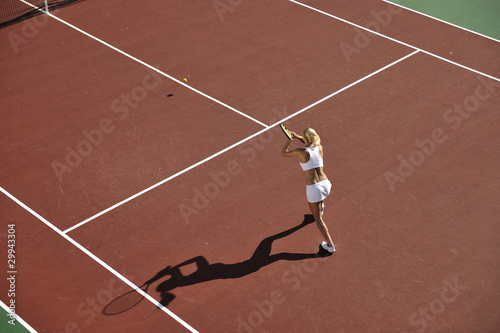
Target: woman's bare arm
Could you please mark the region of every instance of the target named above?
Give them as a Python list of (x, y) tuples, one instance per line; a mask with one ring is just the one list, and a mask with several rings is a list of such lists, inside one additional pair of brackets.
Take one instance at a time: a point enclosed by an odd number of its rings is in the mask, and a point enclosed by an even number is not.
[(302, 156), (302, 151), (303, 153), (304, 149), (298, 149), (290, 150), (288, 149), (291, 142), (292, 141), (288, 140), (287, 141), (282, 149), (281, 154), (282, 156), (286, 157), (299, 158), (299, 160)]

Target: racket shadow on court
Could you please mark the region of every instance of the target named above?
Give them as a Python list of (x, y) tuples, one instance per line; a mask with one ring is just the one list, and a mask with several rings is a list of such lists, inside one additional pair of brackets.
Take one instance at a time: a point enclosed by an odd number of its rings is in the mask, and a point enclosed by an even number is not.
[[(145, 293), (142, 293), (138, 290), (132, 290), (125, 294), (120, 296), (107, 305), (102, 312), (107, 315), (115, 315), (126, 311), (134, 307), (142, 300), (150, 285), (168, 276), (171, 277), (167, 280), (162, 282), (156, 287), (156, 291), (160, 293), (161, 297), (160, 305), (166, 307), (176, 296), (171, 292), (177, 288), (219, 279), (231, 279), (240, 278), (255, 272), (261, 268), (280, 260), (293, 261), (326, 257), (332, 254), (322, 249), (320, 245), (317, 253), (280, 253), (271, 255), (272, 244), (275, 240), (286, 237), (306, 226), (314, 222), (313, 216), (308, 214), (304, 216), (304, 221), (300, 224), (277, 234), (268, 237), (261, 241), (250, 258), (241, 262), (231, 264), (215, 263), (211, 264), (202, 256), (197, 256), (187, 260), (175, 266), (168, 266), (160, 271), (153, 277), (147, 281), (139, 288)], [(188, 275), (183, 275), (180, 268), (195, 263), (198, 270)]]

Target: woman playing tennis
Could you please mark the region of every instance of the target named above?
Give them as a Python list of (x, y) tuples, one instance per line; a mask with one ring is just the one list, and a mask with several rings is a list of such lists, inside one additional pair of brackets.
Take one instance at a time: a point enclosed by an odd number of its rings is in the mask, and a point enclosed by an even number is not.
[(330, 193), (331, 188), (331, 184), (323, 170), (323, 148), (320, 144), (320, 138), (313, 128), (306, 128), (303, 133), (303, 137), (294, 132), (290, 132), (292, 139), (296, 138), (305, 143), (306, 148), (300, 148), (292, 150), (288, 150), (291, 140), (288, 139), (281, 152), (282, 156), (295, 158), (299, 158), (301, 166), (305, 173), (306, 179), (306, 194), (309, 207), (313, 215), (319, 229), (326, 241), (322, 242), (321, 247), (328, 252), (333, 253), (335, 248), (325, 223), (323, 220), (324, 200)]

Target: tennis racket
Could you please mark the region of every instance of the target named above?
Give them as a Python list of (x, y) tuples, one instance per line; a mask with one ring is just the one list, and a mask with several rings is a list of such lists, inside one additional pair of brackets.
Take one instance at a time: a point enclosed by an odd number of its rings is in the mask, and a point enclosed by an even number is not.
[(291, 133), (287, 128), (283, 122), (282, 124), (281, 122), (280, 127), (285, 135), (289, 140), (293, 140), (292, 134)]
[[(140, 303), (145, 297), (145, 293), (147, 293), (150, 284), (145, 284), (137, 289), (134, 289), (116, 298), (104, 307), (103, 314), (108, 315), (114, 315), (122, 313), (127, 311), (131, 309)], [(139, 292), (138, 290), (142, 290), (144, 293)]]

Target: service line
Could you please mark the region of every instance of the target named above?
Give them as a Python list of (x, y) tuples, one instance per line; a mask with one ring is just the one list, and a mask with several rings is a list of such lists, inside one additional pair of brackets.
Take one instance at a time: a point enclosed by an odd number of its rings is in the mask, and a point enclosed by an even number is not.
[(263, 129), (216, 153), (196, 163), (159, 182), (129, 197), (106, 209), (71, 227), (64, 231), (65, 234), (73, 230), (122, 205), (140, 196), (165, 183), (187, 172), (196, 167), (201, 165), (222, 154), (240, 145), (265, 132), (285, 121), (290, 119), (304, 112), (321, 103), (342, 92), (393, 66), (398, 63), (414, 55), (420, 51), (417, 50), (409, 54), (381, 68), (350, 84), (319, 100), (300, 110), (278, 121), (264, 129)]

